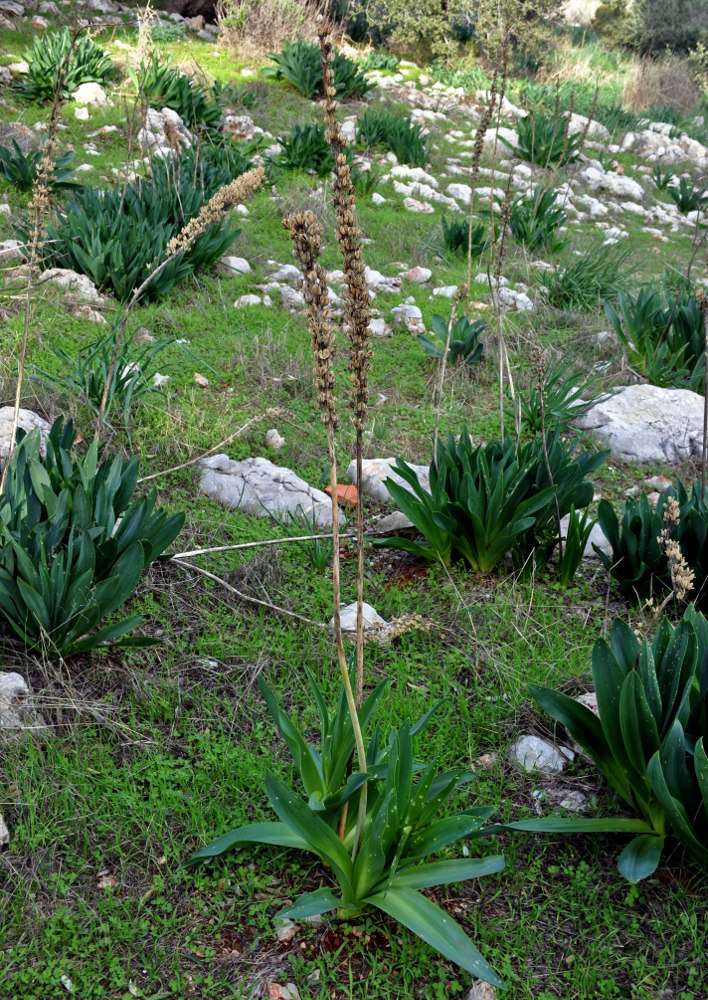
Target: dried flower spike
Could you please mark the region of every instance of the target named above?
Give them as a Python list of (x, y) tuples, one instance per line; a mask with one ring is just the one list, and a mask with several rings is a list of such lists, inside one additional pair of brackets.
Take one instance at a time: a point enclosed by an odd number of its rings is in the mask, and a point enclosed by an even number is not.
[(363, 430), (369, 396), (368, 381), (372, 355), (369, 329), (370, 317), (370, 302), (366, 279), (366, 268), (361, 254), (362, 234), (356, 216), (355, 198), (350, 169), (344, 150), (347, 144), (335, 113), (337, 109), (333, 67), (334, 51), (328, 28), (322, 24), (319, 34), (326, 97), (323, 103), (327, 121), (326, 136), (334, 155), (335, 169), (333, 203), (337, 221), (336, 238), (342, 254), (345, 279), (343, 294), (345, 331), (350, 341), (349, 369), (352, 386), (350, 405), (354, 412), (354, 423), (358, 433)]
[(303, 275), (305, 300), (308, 306), (307, 314), (314, 360), (313, 374), (318, 404), (322, 412), (322, 421), (336, 428), (337, 418), (335, 403), (333, 362), (335, 351), (335, 335), (332, 323), (326, 277), (318, 258), (321, 252), (322, 228), (315, 215), (309, 211), (303, 211), (283, 220), (283, 227), (289, 231), (293, 242), (293, 253)]

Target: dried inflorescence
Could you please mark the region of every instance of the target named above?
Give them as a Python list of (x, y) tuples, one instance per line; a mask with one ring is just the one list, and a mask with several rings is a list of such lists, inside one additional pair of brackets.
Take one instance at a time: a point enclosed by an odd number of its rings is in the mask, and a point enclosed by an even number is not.
[(166, 254), (168, 258), (188, 250), (197, 239), (212, 225), (222, 220), (228, 210), (246, 200), (265, 181), (265, 171), (259, 167), (248, 171), (218, 190), (194, 218), (189, 221), (178, 234), (169, 241), (166, 248)]
[(673, 591), (677, 600), (684, 600), (687, 594), (694, 589), (695, 581), (695, 575), (688, 565), (677, 540), (672, 537), (674, 531), (680, 521), (680, 508), (676, 497), (669, 497), (664, 510), (664, 526), (657, 540), (663, 548), (669, 562)]
[(289, 231), (292, 239), (294, 255), (303, 275), (305, 300), (308, 306), (307, 314), (314, 360), (313, 372), (318, 404), (322, 412), (322, 422), (336, 428), (337, 420), (334, 391), (335, 378), (333, 368), (335, 349), (335, 333), (331, 318), (326, 275), (319, 261), (321, 250), (322, 228), (315, 215), (309, 211), (303, 211), (283, 220), (283, 227)]
[(368, 379), (372, 355), (369, 330), (370, 314), (370, 303), (361, 249), (362, 235), (356, 216), (354, 189), (349, 165), (345, 154), (346, 142), (335, 113), (337, 107), (333, 68), (334, 50), (328, 28), (323, 25), (320, 30), (320, 42), (325, 90), (324, 108), (328, 126), (326, 137), (331, 147), (335, 163), (335, 172), (333, 202), (337, 221), (336, 238), (342, 254), (345, 282), (343, 294), (345, 331), (350, 340), (349, 369), (352, 386), (350, 404), (354, 412), (354, 425), (360, 433), (363, 429), (369, 396)]

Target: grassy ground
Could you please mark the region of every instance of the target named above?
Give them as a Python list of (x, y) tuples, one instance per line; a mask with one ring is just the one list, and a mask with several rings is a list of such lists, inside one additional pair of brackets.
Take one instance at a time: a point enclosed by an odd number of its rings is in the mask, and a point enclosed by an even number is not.
[[(279, 943), (272, 919), (285, 902), (326, 882), (327, 872), (279, 849), (247, 850), (196, 872), (179, 867), (199, 847), (228, 828), (269, 816), (262, 785), (266, 768), (287, 780), (293, 770), (254, 684), (260, 673), (307, 729), (317, 722), (302, 667), (308, 665), (333, 698), (338, 688), (330, 639), (331, 587), (307, 546), (286, 545), (205, 557), (199, 562), (241, 592), (306, 616), (312, 626), (238, 599), (218, 584), (169, 564), (153, 565), (129, 605), (145, 616), (141, 630), (161, 640), (153, 650), (86, 656), (61, 664), (24, 652), (5, 630), (0, 637), (5, 666), (28, 677), (47, 729), (4, 746), (0, 763), (0, 807), (12, 837), (0, 860), (0, 996), (19, 1000), (158, 998), (279, 996), (274, 984), (295, 983), (303, 1000), (465, 996), (470, 979), (396, 924), (379, 916), (343, 924), (302, 925), (292, 942)], [(639, 626), (596, 563), (586, 563), (565, 592), (548, 575), (519, 581), (505, 570), (488, 577), (428, 567), (387, 549), (367, 551), (367, 598), (386, 620), (415, 610), (430, 627), (366, 649), (366, 686), (390, 680), (377, 717), (384, 733), (442, 700), (424, 747), (444, 766), (476, 766), (477, 779), (457, 803), (493, 805), (500, 820), (536, 814), (561, 790), (583, 791), (599, 815), (620, 811), (591, 766), (578, 759), (552, 787), (508, 765), (507, 746), (521, 733), (553, 734), (528, 697), (527, 683), (553, 684), (576, 694), (589, 686), (590, 648), (616, 613)], [(609, 998), (703, 1000), (708, 996), (706, 879), (676, 847), (654, 877), (632, 888), (615, 871), (621, 843), (611, 838), (535, 838), (518, 834), (470, 850), (506, 854), (501, 874), (435, 891), (430, 895), (459, 920), (507, 984), (510, 1000)], [(268, 261), (289, 262), (291, 250), (280, 220), (288, 210), (315, 206), (326, 225), (325, 266), (338, 267), (328, 182), (293, 173), (253, 198), (233, 252), (248, 257), (254, 273), (234, 278), (204, 272), (131, 318), (158, 338), (185, 338), (200, 361), (186, 360), (175, 346), (159, 357), (171, 373), (167, 394), (149, 394), (132, 417), (132, 445), (146, 474), (172, 466), (218, 444), (248, 419), (270, 407), (280, 410), (228, 447), (232, 459), (261, 454), (266, 427), (277, 425), (288, 443), (276, 460), (318, 486), (325, 480), (326, 449), (312, 397), (306, 320), (275, 308), (234, 309), (232, 302), (268, 276)], [(375, 343), (366, 456), (395, 455), (428, 462), (434, 416), (435, 364), (407, 332)], [(458, 284), (467, 264), (443, 250), (440, 208), (428, 217), (406, 214), (383, 185), (386, 206), (359, 201), (368, 265), (391, 275), (418, 264), (432, 268), (436, 285)], [(188, 514), (176, 547), (183, 550), (284, 536), (286, 530), (267, 519), (226, 510), (199, 494), (198, 473), (189, 467), (156, 480), (160, 502)], [(601, 309), (563, 314), (542, 303), (533, 314), (506, 314), (505, 334), (519, 386), (529, 382), (527, 347), (531, 340), (574, 353), (580, 371), (597, 361), (589, 337), (607, 326)], [(490, 330), (487, 357), (473, 372), (448, 372), (440, 428), (488, 439), (499, 432), (494, 334)], [(108, 183), (127, 160), (127, 106), (117, 103), (80, 124), (67, 104), (60, 139), (94, 166), (88, 181)], [(34, 301), (29, 364), (60, 371), (53, 348), (74, 352), (96, 337), (96, 327), (69, 313), (57, 293), (44, 288)], [(634, 281), (658, 278), (665, 264), (682, 270), (691, 255), (691, 232), (684, 229), (658, 245), (630, 215), (626, 224)], [(247, 114), (276, 136), (296, 121), (319, 120), (320, 111), (283, 85), (267, 82)], [(2, 326), (3, 404), (9, 403), (22, 320), (20, 288), (7, 298)], [(191, 59), (224, 81), (236, 77), (243, 65), (205, 42), (165, 46), (177, 63)], [(92, 426), (86, 407), (27, 380), (23, 400), (48, 414), (71, 413), (87, 436)], [(597, 475), (597, 490), (614, 499), (659, 469), (613, 465)], [(597, 225), (589, 221), (569, 228), (569, 244), (550, 261), (564, 267), (602, 237)], [(426, 288), (404, 283), (401, 295), (378, 295), (373, 305), (384, 314), (409, 294), (421, 308), (426, 326), (440, 307)], [(455, 111), (434, 126), (432, 173), (445, 167), (443, 132), (457, 127), (473, 138), (468, 119)], [(538, 288), (539, 275), (523, 248), (511, 243), (504, 274)], [(31, 123), (46, 120), (47, 108), (22, 107), (7, 93), (2, 116)], [(100, 39), (117, 55), (136, 40), (133, 30), (115, 29)], [(347, 465), (354, 437), (345, 417), (339, 430), (340, 463)], [(354, 599), (354, 562), (345, 548), (343, 600)], [(83, 156), (88, 135), (108, 123), (119, 131), (93, 138), (99, 156)], [(0, 43), (15, 59), (23, 49), (19, 35), (3, 31)], [(2, 184), (16, 220), (28, 200)], [(119, 431), (109, 446), (127, 450), (127, 437)], [(366, 522), (382, 508), (364, 498)], [(195, 386), (194, 370), (209, 376), (208, 388)], [(11, 236), (11, 222), (0, 216), (1, 238)], [(486, 284), (478, 284), (471, 297), (486, 300)], [(704, 253), (694, 265), (699, 279), (705, 270)], [(607, 377), (620, 378), (617, 357)], [(572, 166), (556, 180), (574, 179)], [(619, 156), (628, 173), (637, 165)]]

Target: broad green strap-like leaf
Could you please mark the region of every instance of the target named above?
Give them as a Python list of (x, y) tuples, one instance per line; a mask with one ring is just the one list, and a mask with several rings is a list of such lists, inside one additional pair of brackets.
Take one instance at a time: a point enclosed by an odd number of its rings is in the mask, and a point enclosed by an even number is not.
[(585, 706), (566, 695), (549, 688), (529, 684), (529, 691), (541, 707), (556, 720), (563, 724), (572, 736), (592, 758), (596, 765), (619, 794), (629, 801), (625, 772), (616, 762), (607, 742), (603, 728), (598, 717)]
[(665, 842), (665, 837), (648, 834), (644, 834), (635, 838), (624, 848), (618, 860), (618, 870), (630, 883), (635, 883), (653, 874), (659, 862)]
[(595, 818), (550, 816), (494, 825), (498, 829), (510, 829), (527, 832), (550, 833), (624, 833), (647, 834), (652, 833), (652, 827), (648, 822), (642, 819), (616, 818)]
[(648, 774), (652, 789), (666, 813), (669, 822), (675, 834), (701, 864), (708, 871), (708, 846), (697, 838), (692, 822), (688, 815), (684, 806), (679, 800), (673, 797), (667, 785), (663, 772), (660, 756), (658, 751), (649, 763)]
[(343, 900), (334, 894), (329, 887), (323, 887), (315, 891), (302, 894), (295, 902), (278, 913), (276, 920), (301, 920), (318, 915), (339, 908), (346, 906)]
[[(648, 781), (646, 777), (646, 769), (648, 762), (660, 746), (659, 733), (654, 716), (649, 706), (641, 679), (638, 671), (632, 671), (625, 679), (620, 695), (620, 726), (628, 760), (636, 772), (641, 776), (644, 795), (648, 790)], [(634, 788), (635, 794), (640, 789)]]
[(708, 756), (705, 751), (704, 738), (702, 737), (696, 744), (694, 754), (694, 762), (696, 775), (702, 797), (704, 813), (708, 822)]
[(435, 862), (411, 867), (400, 870), (395, 876), (393, 883), (394, 888), (422, 889), (432, 886), (464, 881), (471, 878), (477, 878), (503, 870), (505, 863), (503, 856), (492, 856), (479, 859), (458, 859)]
[(270, 821), (243, 826), (222, 835), (200, 850), (185, 863), (186, 867), (221, 855), (235, 847), (252, 843), (267, 844), (303, 850), (310, 850), (308, 843), (287, 825), (283, 823)]
[(368, 897), (363, 901), (377, 907), (401, 923), (444, 956), (471, 974), (498, 988), (504, 989), (504, 985), (458, 924), (439, 907), (417, 891), (407, 888), (391, 888), (385, 893), (378, 893)]
[(425, 857), (477, 831), (481, 824), (479, 816), (471, 812), (445, 818), (411, 834), (403, 854), (404, 860), (413, 860)]
[(268, 800), (278, 817), (305, 840), (310, 850), (331, 865), (341, 885), (345, 898), (351, 897), (352, 887), (352, 862), (342, 843), (332, 829), (314, 813), (283, 783), (267, 771), (265, 783)]

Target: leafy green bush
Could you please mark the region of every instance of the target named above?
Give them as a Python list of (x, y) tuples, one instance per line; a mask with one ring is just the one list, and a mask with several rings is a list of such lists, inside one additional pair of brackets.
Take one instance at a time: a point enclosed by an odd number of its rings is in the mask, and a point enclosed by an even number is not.
[(581, 135), (566, 135), (566, 123), (559, 117), (548, 118), (545, 114), (531, 114), (518, 119), (516, 127), (518, 142), (516, 146), (508, 140), (500, 136), (500, 140), (523, 159), (543, 167), (560, 167), (577, 160), (581, 150)]
[[(13, 140), (14, 151), (0, 144), (0, 175), (20, 191), (27, 191), (31, 190), (38, 174), (38, 170), (43, 156), (43, 150), (30, 150), (27, 154), (23, 153), (17, 142)], [(73, 162), (74, 153), (71, 149), (62, 154), (54, 161), (52, 173), (49, 178), (49, 185), (52, 190), (76, 188), (77, 184), (72, 179), (72, 169), (69, 165)]]
[(281, 151), (275, 158), (273, 162), (284, 169), (293, 170), (313, 171), (321, 177), (329, 173), (334, 169), (334, 158), (330, 147), (325, 138), (325, 130), (323, 126), (315, 124), (298, 125), (292, 126), (288, 135), (279, 137)]
[[(278, 78), (283, 77), (306, 97), (310, 99), (324, 95), (324, 88), (319, 45), (301, 39), (295, 42), (286, 42), (281, 54), (269, 54), (268, 58), (272, 59), (277, 65), (261, 71), (266, 75)], [(373, 86), (367, 79), (358, 65), (337, 51), (332, 66), (334, 75), (336, 95), (339, 100), (364, 97)]]
[(212, 99), (207, 89), (188, 76), (181, 73), (172, 65), (169, 55), (166, 59), (155, 53), (148, 65), (142, 64), (138, 73), (127, 67), (136, 93), (142, 100), (157, 107), (168, 107), (176, 112), (188, 127), (195, 131), (204, 130), (213, 137), (217, 135), (222, 113), (220, 103)]
[(110, 59), (88, 34), (82, 34), (74, 40), (68, 28), (58, 32), (43, 32), (35, 36), (32, 49), (24, 54), (30, 69), (13, 88), (26, 101), (39, 103), (53, 100), (58, 91), (61, 77), (61, 99), (69, 99), (73, 91), (83, 83), (92, 82), (105, 84), (113, 73), (113, 65)]
[(138, 477), (138, 458), (134, 458), (124, 465), (121, 457), (100, 460), (98, 440), (94, 440), (83, 459), (73, 458), (71, 451), (76, 436), (71, 423), (58, 418), (46, 440), (46, 458), (41, 458), (39, 429), (23, 437), (13, 453), (5, 486), (0, 499), (0, 612), (29, 647), (41, 647), (61, 657), (102, 647), (148, 645), (154, 640), (127, 637), (142, 619), (136, 615), (94, 631), (104, 619), (118, 609), (132, 594), (145, 567), (160, 556), (177, 535), (184, 521), (184, 514), (167, 515), (162, 509), (155, 509), (156, 492), (132, 500)]
[[(442, 223), (443, 243), (447, 251), (466, 255), (470, 246), (470, 222), (466, 219), (448, 221), (443, 214)], [(471, 254), (473, 259), (479, 257), (490, 246), (490, 238), (487, 234), (484, 225), (480, 223), (472, 227)]]
[(387, 148), (395, 154), (399, 162), (419, 167), (426, 167), (429, 155), (429, 139), (424, 134), (421, 125), (413, 125), (410, 115), (384, 109), (367, 108), (357, 121), (357, 139), (369, 148), (381, 145)]
[(700, 393), (704, 391), (705, 373), (705, 329), (703, 317), (696, 298), (687, 288), (675, 294), (670, 285), (669, 276), (666, 272), (659, 288), (651, 283), (641, 290), (635, 299), (620, 291), (617, 297), (619, 313), (610, 303), (605, 303), (605, 312), (633, 367), (653, 385), (686, 387)]
[(619, 516), (609, 501), (601, 499), (598, 510), (598, 521), (612, 548), (611, 555), (595, 549), (604, 566), (618, 583), (625, 598), (631, 602), (640, 602), (650, 597), (661, 598), (671, 590), (671, 572), (664, 549), (658, 540), (664, 525), (664, 512), (669, 498), (675, 497), (679, 506), (679, 521), (672, 531), (670, 536), (678, 542), (687, 564), (695, 573), (698, 592), (696, 600), (704, 605), (708, 596), (708, 504), (703, 496), (700, 482), (696, 481), (689, 492), (679, 478), (675, 484), (664, 490), (653, 508), (645, 494), (638, 497), (628, 497), (622, 504)]
[(464, 559), (471, 569), (488, 573), (507, 555), (512, 553), (516, 564), (523, 567), (533, 555), (537, 564), (546, 564), (558, 543), (558, 529), (556, 523), (556, 499), (560, 516), (587, 506), (593, 498), (593, 485), (584, 478), (601, 464), (608, 453), (574, 455), (573, 447), (563, 444), (557, 432), (547, 434), (546, 445), (554, 483), (549, 480), (543, 443), (538, 437), (526, 446), (518, 447), (513, 440), (495, 441), (473, 448), (469, 434), (464, 429), (458, 442), (449, 434), (446, 443), (439, 442), (436, 456), (429, 468), (430, 493), (423, 488), (414, 470), (401, 460), (397, 460), (395, 469), (410, 489), (389, 479), (386, 486), (397, 505), (424, 536), (425, 542), (399, 538), (378, 540), (373, 543), (402, 549), (420, 557), (449, 564), (455, 559)]
[[(259, 684), (269, 709), (292, 754), (306, 800), (268, 772), (266, 778), (266, 795), (280, 822), (260, 822), (224, 834), (196, 854), (187, 864), (199, 863), (249, 843), (273, 844), (314, 854), (326, 865), (338, 887), (335, 893), (328, 885), (306, 893), (279, 913), (277, 918), (299, 920), (334, 910), (343, 918), (356, 918), (370, 907), (391, 915), (458, 966), (496, 986), (503, 985), (458, 924), (418, 890), (498, 872), (504, 865), (503, 857), (461, 858), (428, 862), (424, 859), (466, 837), (485, 836), (482, 826), (493, 810), (473, 807), (453, 816), (436, 818), (453, 794), (474, 776), (459, 769), (437, 774), (436, 759), (424, 764), (414, 758), (414, 739), (425, 730), (434, 708), (413, 726), (407, 721), (382, 744), (377, 726), (368, 744), (366, 774), (355, 772), (347, 777), (355, 742), (342, 690), (335, 713), (330, 715), (323, 693), (308, 673), (319, 717), (320, 747), (315, 748), (278, 706), (272, 691), (259, 678)], [(367, 783), (367, 809), (362, 839), (357, 851), (353, 843), (361, 788)], [(361, 708), (361, 725), (364, 730), (386, 685), (385, 681), (375, 689)], [(337, 834), (344, 804), (348, 804), (342, 838)]]
[[(663, 619), (651, 643), (644, 639), (640, 641), (630, 627), (618, 618), (613, 622), (609, 644), (602, 638), (593, 646), (592, 667), (599, 717), (570, 697), (547, 688), (531, 686), (531, 692), (543, 709), (567, 728), (573, 739), (583, 747), (618, 795), (644, 818), (631, 829), (631, 821), (624, 821), (624, 829), (638, 834), (620, 854), (619, 870), (631, 883), (650, 876), (658, 866), (668, 834), (673, 833), (699, 864), (708, 871), (708, 623), (691, 605), (676, 628)], [(559, 818), (510, 824), (514, 829), (560, 832), (589, 832), (613, 829), (611, 821)], [(621, 830), (622, 821), (615, 821), (614, 829)]]
[(688, 182), (680, 176), (678, 186), (670, 186), (666, 188), (666, 194), (675, 203), (682, 214), (686, 214), (693, 211), (703, 211), (708, 205), (708, 186), (704, 185), (700, 188)]
[[(479, 339), (486, 328), (486, 323), (482, 320), (472, 322), (465, 316), (459, 316), (451, 328), (447, 357), (448, 361), (453, 367), (459, 359), (471, 366), (481, 360), (485, 348)], [(448, 336), (448, 327), (449, 319), (434, 313), (432, 320), (432, 326), (435, 340), (418, 333), (417, 338), (428, 355), (439, 359), (443, 357)]]
[[(87, 186), (74, 193), (49, 226), (42, 261), (44, 267), (67, 267), (88, 275), (100, 289), (111, 292), (121, 301), (127, 301), (149, 275), (152, 266), (163, 259), (167, 244), (200, 209), (218, 189), (248, 169), (250, 164), (236, 148), (202, 146), (201, 151), (185, 150), (178, 161), (164, 161), (157, 156), (151, 159), (151, 179), (122, 184), (108, 190)], [(186, 253), (176, 258), (147, 285), (143, 300), (154, 299), (166, 293), (177, 283), (220, 257), (238, 236), (238, 230), (227, 220), (208, 229)]]
[(532, 193), (518, 195), (511, 204), (509, 224), (516, 241), (524, 244), (530, 251), (544, 248), (557, 253), (567, 242), (559, 236), (558, 229), (568, 220), (565, 213), (556, 203), (558, 193), (546, 187), (537, 185)]
[(631, 270), (626, 264), (630, 251), (614, 253), (607, 247), (599, 246), (585, 252), (567, 267), (549, 272), (542, 278), (546, 297), (550, 304), (559, 309), (570, 311), (592, 310), (598, 308), (602, 301), (614, 301), (622, 290), (631, 284)]

